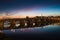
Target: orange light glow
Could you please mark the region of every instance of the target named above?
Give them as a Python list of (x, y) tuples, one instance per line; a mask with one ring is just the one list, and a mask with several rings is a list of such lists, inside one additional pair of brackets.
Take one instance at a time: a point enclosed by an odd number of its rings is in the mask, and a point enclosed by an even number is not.
[[(26, 16), (0, 16), (0, 19), (11, 18), (26, 18)], [(29, 18), (33, 18), (35, 16), (29, 16)]]

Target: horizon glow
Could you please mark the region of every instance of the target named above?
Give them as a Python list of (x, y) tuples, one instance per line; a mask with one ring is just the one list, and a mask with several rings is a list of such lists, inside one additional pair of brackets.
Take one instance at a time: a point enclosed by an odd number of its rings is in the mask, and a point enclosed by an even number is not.
[[(31, 0), (27, 1), (23, 0), (25, 1), (20, 0), (22, 1), (17, 0), (13, 1), (12, 0), (10, 1), (3, 1), (6, 3), (1, 2), (0, 5), (1, 3), (0, 7), (1, 5), (0, 10), (0, 17), (4, 16), (15, 17), (21, 17), (32, 16), (30, 17), (35, 16), (41, 16), (42, 13), (42, 16), (60, 16), (60, 2), (55, 0), (56, 1), (52, 0), (47, 1), (47, 0), (46, 1), (44, 0), (45, 1), (39, 0), (41, 1), (36, 0), (36, 1)], [(7, 16), (7, 14), (8, 14), (8, 15)]]

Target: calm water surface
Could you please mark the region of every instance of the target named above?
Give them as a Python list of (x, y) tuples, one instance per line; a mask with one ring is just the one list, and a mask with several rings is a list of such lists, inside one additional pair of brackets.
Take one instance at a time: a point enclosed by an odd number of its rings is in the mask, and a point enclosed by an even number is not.
[(2, 31), (6, 34), (15, 34), (28, 33), (47, 33), (56, 32), (60, 32), (60, 26), (58, 25), (46, 25), (48, 26), (39, 27), (29, 28), (25, 28), (15, 29), (15, 32), (10, 30), (4, 30)]
[(38, 39), (54, 39), (58, 38), (56, 39), (60, 38), (60, 25), (54, 24), (56, 25), (48, 25), (41, 27), (28, 28), (25, 28), (15, 29), (15, 31), (7, 30), (3, 30), (3, 31), (6, 35), (7, 37), (12, 38), (15, 40), (18, 40), (23, 38), (24, 39), (28, 39), (26, 38), (32, 39), (34, 36), (34, 39), (38, 37)]

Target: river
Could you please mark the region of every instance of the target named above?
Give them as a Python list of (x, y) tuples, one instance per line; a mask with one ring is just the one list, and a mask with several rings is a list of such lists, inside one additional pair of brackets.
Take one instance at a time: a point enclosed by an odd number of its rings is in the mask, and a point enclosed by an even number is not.
[[(11, 31), (11, 30), (3, 30), (3, 31), (7, 37), (18, 38), (20, 39), (19, 37), (26, 37), (27, 38), (28, 36), (33, 37), (34, 36), (34, 37), (37, 37), (40, 36), (40, 39), (42, 37), (42, 38), (44, 37), (45, 38), (45, 37), (49, 37), (49, 38), (55, 38), (60, 36), (60, 24), (51, 24), (51, 25), (47, 25), (42, 27), (34, 27), (34, 28), (20, 28), (20, 29), (15, 29), (15, 31)], [(27, 36), (27, 37), (26, 37)]]

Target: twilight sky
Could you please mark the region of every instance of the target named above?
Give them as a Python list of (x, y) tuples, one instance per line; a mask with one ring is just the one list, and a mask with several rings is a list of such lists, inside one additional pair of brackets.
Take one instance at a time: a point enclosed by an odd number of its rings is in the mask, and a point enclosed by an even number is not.
[(20, 16), (18, 17), (23, 16), (40, 16), (41, 14), (45, 16), (48, 15), (46, 16), (50, 15), (54, 15), (52, 16), (59, 15), (60, 15), (60, 1), (58, 0), (0, 0), (0, 16), (2, 16), (8, 13), (8, 15), (9, 13), (11, 17), (14, 16)]

